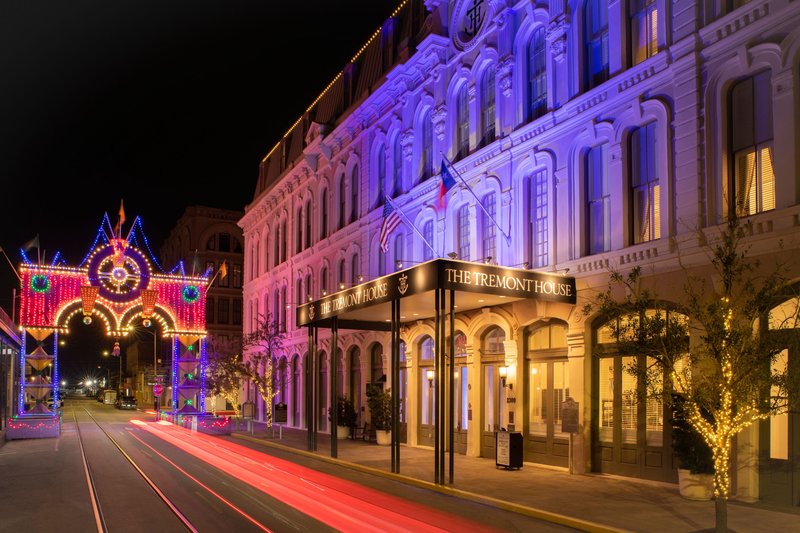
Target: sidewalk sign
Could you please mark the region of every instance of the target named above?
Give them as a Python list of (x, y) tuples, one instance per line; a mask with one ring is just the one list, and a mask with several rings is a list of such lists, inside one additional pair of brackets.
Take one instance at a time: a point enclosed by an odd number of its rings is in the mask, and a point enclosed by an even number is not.
[(501, 466), (507, 469), (518, 469), (522, 467), (523, 455), (522, 434), (518, 432), (499, 431), (495, 433), (496, 437), (496, 466)]
[(569, 433), (569, 448), (568, 453), (569, 469), (569, 473), (573, 474), (573, 435), (579, 432), (579, 402), (574, 401), (572, 397), (568, 397), (561, 403), (562, 433)]

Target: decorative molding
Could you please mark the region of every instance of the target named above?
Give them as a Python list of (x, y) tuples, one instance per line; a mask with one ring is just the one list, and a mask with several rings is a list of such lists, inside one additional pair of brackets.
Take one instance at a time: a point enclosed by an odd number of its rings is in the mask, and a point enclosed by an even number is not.
[(510, 97), (512, 92), (513, 66), (514, 61), (512, 55), (507, 55), (498, 62), (497, 71), (497, 80), (502, 94), (506, 97)]
[(413, 150), (414, 133), (413, 129), (409, 128), (400, 134), (400, 143), (402, 150), (403, 157), (406, 161), (410, 161), (412, 156)]
[(445, 136), (445, 125), (447, 114), (447, 110), (445, 104), (440, 104), (434, 108), (431, 116), (433, 124), (434, 133), (439, 141), (443, 141)]
[(557, 63), (561, 63), (566, 59), (567, 45), (566, 36), (570, 25), (568, 15), (561, 14), (548, 24), (545, 34), (546, 39), (550, 45), (550, 54)]

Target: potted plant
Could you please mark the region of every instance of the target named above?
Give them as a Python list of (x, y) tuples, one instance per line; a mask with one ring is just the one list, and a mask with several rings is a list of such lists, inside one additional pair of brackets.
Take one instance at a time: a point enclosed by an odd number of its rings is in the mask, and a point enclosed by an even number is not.
[(673, 394), (673, 401), (672, 442), (673, 452), (678, 460), (679, 493), (682, 497), (692, 500), (707, 501), (711, 499), (713, 494), (713, 484), (714, 464), (711, 450), (694, 427), (689, 422), (685, 408), (685, 401), (681, 395)]
[(355, 427), (357, 414), (352, 400), (344, 396), (339, 396), (337, 400), (337, 418), (336, 439), (346, 439), (350, 434), (351, 428)]
[(376, 432), (376, 440), (379, 445), (389, 445), (391, 441), (391, 390), (383, 390), (381, 387), (369, 387), (367, 393), (367, 400), (371, 418), (370, 422)]

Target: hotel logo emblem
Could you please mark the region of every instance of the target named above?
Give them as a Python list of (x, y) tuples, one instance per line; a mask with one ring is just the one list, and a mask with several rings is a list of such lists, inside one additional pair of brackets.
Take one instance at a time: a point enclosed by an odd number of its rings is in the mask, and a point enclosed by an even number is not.
[(408, 280), (407, 276), (404, 272), (400, 277), (399, 279), (399, 283), (398, 290), (399, 291), (401, 295), (405, 295), (406, 292), (408, 288)]
[(312, 320), (313, 322), (315, 315), (315, 309), (313, 304), (311, 304), (308, 309), (308, 314), (309, 320)]

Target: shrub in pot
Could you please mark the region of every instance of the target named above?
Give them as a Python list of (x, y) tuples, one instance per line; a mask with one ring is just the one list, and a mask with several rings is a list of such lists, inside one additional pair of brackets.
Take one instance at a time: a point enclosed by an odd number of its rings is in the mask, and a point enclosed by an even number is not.
[(679, 489), (681, 496), (693, 500), (710, 500), (713, 494), (713, 480), (714, 466), (712, 452), (701, 436), (692, 426), (688, 419), (684, 398), (678, 394), (673, 394), (672, 449), (678, 460)]
[(372, 427), (376, 430), (376, 437), (378, 444), (385, 445), (390, 444), (391, 438), (391, 391), (374, 386), (368, 388), (367, 395), (368, 406), (370, 410), (371, 422)]
[[(348, 437), (351, 429), (356, 425), (357, 415), (353, 401), (345, 396), (339, 396), (337, 400), (337, 424), (336, 433), (338, 439), (343, 439)], [(329, 409), (329, 421), (331, 419)]]

